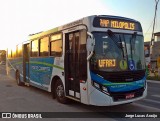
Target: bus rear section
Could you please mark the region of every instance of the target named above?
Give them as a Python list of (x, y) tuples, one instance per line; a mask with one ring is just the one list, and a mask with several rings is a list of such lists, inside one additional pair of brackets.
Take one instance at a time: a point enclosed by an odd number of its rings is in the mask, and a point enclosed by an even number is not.
[(7, 75), (8, 75), (14, 78), (15, 79), (16, 79), (18, 85), (23, 85), (24, 83), (28, 83), (29, 79), (29, 43), (27, 42), (22, 42), (24, 43), (19, 44), (14, 47), (10, 48), (7, 49), (7, 61), (6, 65)]

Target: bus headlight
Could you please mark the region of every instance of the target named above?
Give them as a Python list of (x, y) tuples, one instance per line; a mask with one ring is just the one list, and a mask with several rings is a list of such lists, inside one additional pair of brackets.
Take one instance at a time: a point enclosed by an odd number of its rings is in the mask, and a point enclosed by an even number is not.
[(96, 88), (100, 89), (100, 85), (97, 83), (95, 82), (93, 83)]
[(102, 85), (102, 90), (103, 92), (107, 92), (108, 94), (108, 90), (107, 87), (103, 86)]
[(107, 87), (97, 83), (98, 82), (94, 82), (92, 83), (94, 87), (98, 89), (100, 91), (108, 95), (110, 95), (108, 91), (108, 88)]

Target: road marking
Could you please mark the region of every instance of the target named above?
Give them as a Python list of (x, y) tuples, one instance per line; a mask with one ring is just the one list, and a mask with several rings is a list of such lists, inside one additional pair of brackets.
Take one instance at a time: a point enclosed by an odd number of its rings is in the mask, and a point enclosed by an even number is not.
[(147, 99), (142, 99), (149, 102), (158, 103), (160, 104), (160, 102), (155, 100)]
[(151, 95), (151, 96), (160, 98), (160, 95)]
[[(139, 107), (146, 108), (145, 111), (151, 111), (152, 113), (153, 110), (159, 112), (160, 110), (159, 108), (149, 106), (137, 103), (135, 103), (131, 104)], [(140, 112), (141, 112), (141, 111), (140, 110)]]
[(160, 81), (159, 81), (147, 80), (147, 82), (160, 84)]

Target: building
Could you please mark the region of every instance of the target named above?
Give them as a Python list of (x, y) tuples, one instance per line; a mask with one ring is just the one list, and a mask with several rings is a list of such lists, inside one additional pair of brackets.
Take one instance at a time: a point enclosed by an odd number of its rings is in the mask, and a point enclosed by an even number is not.
[(158, 33), (154, 33), (155, 39), (158, 41), (156, 42), (160, 41), (160, 32), (156, 32)]
[(144, 42), (144, 49), (145, 57), (146, 67), (150, 62), (150, 42)]
[(157, 60), (159, 56), (160, 58), (160, 32), (156, 32), (158, 33), (154, 33), (154, 37), (155, 39), (152, 49), (152, 53), (150, 53), (150, 42), (145, 42), (144, 44), (144, 48), (146, 61), (146, 65), (148, 65), (150, 62), (151, 68), (155, 69), (156, 67), (157, 69)]

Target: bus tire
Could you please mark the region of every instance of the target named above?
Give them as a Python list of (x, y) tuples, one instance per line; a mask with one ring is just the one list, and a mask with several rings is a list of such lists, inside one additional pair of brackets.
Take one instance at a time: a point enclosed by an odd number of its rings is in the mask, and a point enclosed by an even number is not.
[(23, 84), (20, 80), (20, 74), (17, 70), (16, 75), (16, 81), (18, 86), (22, 86)]
[(56, 82), (55, 87), (55, 94), (58, 102), (63, 103), (61, 104), (66, 104), (68, 102), (66, 96), (65, 97), (64, 87), (61, 80), (59, 78)]

